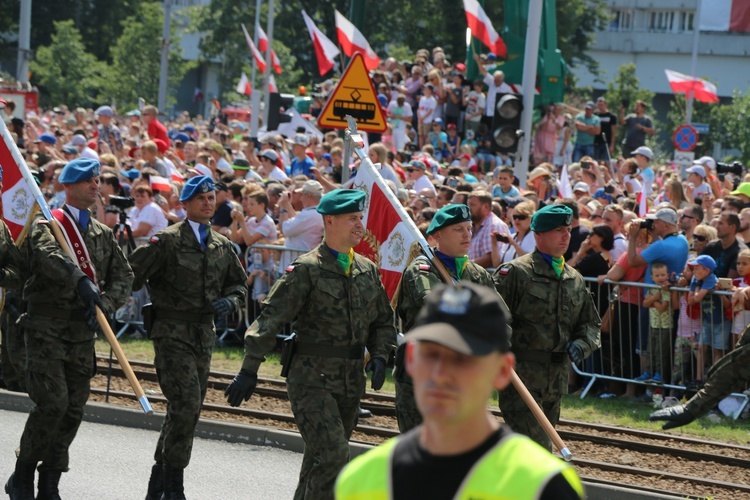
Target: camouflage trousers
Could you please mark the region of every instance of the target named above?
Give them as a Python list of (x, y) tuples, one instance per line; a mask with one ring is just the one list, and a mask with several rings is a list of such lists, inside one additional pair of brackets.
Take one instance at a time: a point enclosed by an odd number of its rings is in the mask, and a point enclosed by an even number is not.
[(423, 420), (417, 406), (413, 390), (413, 382), (411, 378), (404, 370), (402, 375), (398, 376), (394, 376), (396, 395), (395, 400), (395, 406), (399, 430), (402, 434), (405, 433), (421, 424)]
[(2, 329), (2, 376), (7, 388), (11, 390), (26, 392), (26, 378), (25, 371), (26, 357), (25, 340), (21, 328), (17, 325), (9, 313), (4, 310), (0, 316), (0, 326)]
[(185, 468), (189, 463), (193, 444), (195, 428), (198, 422), (202, 403), (205, 399), (213, 347), (201, 347), (198, 343), (194, 346), (174, 338), (154, 338), (155, 365), (161, 390), (168, 401), (166, 416), (161, 429), (154, 456), (156, 463), (165, 463), (175, 468)]
[[(552, 445), (551, 441), (532, 413), (527, 405), (512, 385), (499, 393), (499, 405), (504, 419), (513, 431), (527, 436), (548, 450), (552, 452)], [(530, 389), (532, 397), (543, 411), (550, 423), (555, 426), (559, 420), (561, 403), (561, 395), (557, 393), (543, 393)]]
[(713, 365), (707, 374), (705, 386), (692, 398), (687, 402), (687, 408), (690, 413), (698, 417), (703, 415), (712, 409), (724, 398), (733, 392), (739, 392), (743, 390), (750, 379), (750, 335), (746, 329), (737, 346), (733, 351), (723, 357)]
[(83, 409), (90, 393), (90, 379), (94, 372), (94, 340), (79, 342), (68, 342), (63, 340), (68, 330), (86, 328), (83, 322), (67, 322), (49, 319), (48, 329), (42, 330), (24, 326), (26, 346), (28, 354), (26, 372), (28, 393), (35, 405), (30, 412), (21, 438), (19, 459), (31, 463), (41, 462), (40, 470), (68, 471), (69, 462), (68, 449), (76, 434), (83, 416)]
[(359, 397), (348, 397), (334, 394), (324, 388), (298, 384), (288, 384), (288, 393), (297, 426), (305, 443), (305, 447), (298, 485), (293, 500), (333, 500), (335, 480), (342, 468), (348, 463), (350, 456), (348, 441), (357, 422), (358, 415)]

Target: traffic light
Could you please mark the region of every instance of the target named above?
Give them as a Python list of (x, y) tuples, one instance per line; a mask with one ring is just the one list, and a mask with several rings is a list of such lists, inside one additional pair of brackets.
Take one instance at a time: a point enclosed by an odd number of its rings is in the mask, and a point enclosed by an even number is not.
[(270, 131), (277, 130), (280, 123), (287, 123), (291, 121), (291, 116), (284, 113), (287, 110), (293, 106), (294, 95), (288, 94), (270, 93), (268, 114), (266, 131)]
[(521, 116), (523, 108), (522, 99), (521, 95), (509, 93), (496, 93), (496, 100), (495, 109), (492, 122), (492, 148), (493, 152), (507, 153), (515, 152), (519, 141), (519, 131), (521, 127)]

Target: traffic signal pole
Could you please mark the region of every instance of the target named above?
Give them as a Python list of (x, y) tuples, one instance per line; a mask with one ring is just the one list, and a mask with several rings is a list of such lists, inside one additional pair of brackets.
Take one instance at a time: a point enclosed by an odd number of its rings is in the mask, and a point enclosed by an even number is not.
[[(262, 89), (257, 85), (256, 76), (257, 63), (254, 57), (252, 57), (252, 66), (251, 83), (252, 87), (251, 100), (251, 113), (250, 136), (253, 140), (257, 140), (258, 136), (260, 109), (260, 100)], [(254, 42), (257, 48), (258, 44), (258, 28), (260, 25), (260, 18), (261, 0), (256, 0), (254, 31)]]
[(268, 45), (265, 57), (266, 59), (266, 66), (263, 78), (264, 100), (264, 114), (265, 118), (264, 123), (268, 125), (268, 117), (270, 102), (269, 79), (273, 64), (271, 55), (272, 51), (273, 33), (275, 10), (275, 0), (269, 0), (268, 7), (267, 33), (268, 41)]
[(522, 86), (523, 90), (523, 108), (521, 120), (521, 128), (523, 132), (519, 145), (516, 158), (521, 160), (516, 162), (515, 175), (519, 178), (520, 186), (525, 187), (528, 171), (531, 140), (532, 119), (534, 108), (534, 101), (541, 28), (541, 24), (543, 5), (543, 0), (530, 0), (525, 46)]

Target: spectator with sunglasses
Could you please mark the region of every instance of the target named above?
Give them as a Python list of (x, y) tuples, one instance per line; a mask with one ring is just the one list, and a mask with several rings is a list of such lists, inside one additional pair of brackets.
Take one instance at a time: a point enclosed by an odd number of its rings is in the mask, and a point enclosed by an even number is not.
[(501, 264), (508, 262), (533, 251), (536, 247), (534, 235), (530, 228), (531, 218), (536, 211), (535, 202), (528, 200), (518, 204), (514, 209), (512, 216), (512, 224), (515, 231), (512, 237), (507, 238), (507, 245), (504, 246), (503, 251), (500, 256), (500, 262), (493, 261), (493, 267), (497, 267)]
[(702, 207), (694, 204), (685, 208), (681, 211), (679, 223), (680, 229), (682, 233), (687, 239), (689, 244), (692, 248), (694, 244), (694, 233), (697, 227), (703, 222), (704, 214)]
[(695, 229), (693, 235), (693, 243), (691, 249), (691, 254), (700, 255), (710, 241), (716, 240), (718, 236), (716, 228), (713, 227), (706, 224), (700, 224)]

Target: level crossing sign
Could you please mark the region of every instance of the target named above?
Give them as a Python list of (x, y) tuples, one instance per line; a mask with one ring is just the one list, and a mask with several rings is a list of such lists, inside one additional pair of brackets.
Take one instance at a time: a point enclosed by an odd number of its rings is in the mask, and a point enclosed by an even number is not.
[(362, 54), (357, 51), (351, 60), (338, 84), (323, 109), (318, 119), (319, 128), (347, 129), (347, 123), (345, 117), (351, 115), (357, 123), (358, 130), (376, 133), (382, 133), (386, 131), (387, 127), (385, 114), (378, 100), (372, 81), (366, 68)]

